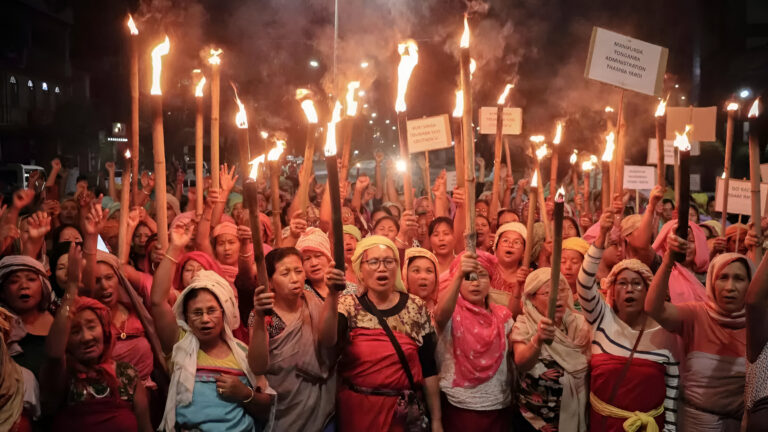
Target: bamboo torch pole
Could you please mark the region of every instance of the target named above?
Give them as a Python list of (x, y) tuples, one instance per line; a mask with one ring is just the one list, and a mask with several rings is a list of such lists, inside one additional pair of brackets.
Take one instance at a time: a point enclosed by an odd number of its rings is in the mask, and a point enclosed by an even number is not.
[(207, 79), (203, 75), (196, 86), (195, 94), (196, 106), (195, 129), (195, 188), (196, 196), (195, 211), (197, 216), (201, 216), (203, 212), (203, 193), (204, 187), (203, 164), (204, 159), (203, 152), (203, 135), (204, 131), (203, 120), (204, 111), (203, 100), (203, 88)]
[[(495, 220), (498, 213), (500, 199), (499, 194), (501, 179), (502, 142), (503, 136), (503, 112), (507, 97), (513, 85), (508, 83), (497, 101), (497, 111), (496, 126), (494, 146), (494, 170), (492, 186), (492, 197), (489, 210), (491, 219)], [(508, 170), (510, 169), (508, 165)]]
[[(133, 160), (132, 167), (132, 180), (130, 185), (134, 201), (139, 196), (138, 192), (139, 172), (139, 86), (138, 63), (138, 30), (130, 14), (127, 24), (129, 28), (130, 32), (129, 44), (130, 48), (130, 86), (131, 108), (130, 147)], [(127, 187), (124, 182), (123, 187)]]
[(405, 205), (405, 210), (413, 210), (413, 194), (410, 164), (410, 155), (408, 147), (407, 132), (406, 102), (405, 98), (410, 77), (413, 70), (418, 63), (418, 47), (415, 41), (411, 40), (407, 40), (398, 45), (398, 49), (401, 59), (398, 68), (397, 96), (395, 106), (395, 110), (397, 114), (397, 123), (399, 143), (400, 157), (405, 163), (406, 169), (403, 178)]
[(166, 168), (164, 147), (163, 114), (163, 106), (161, 82), (162, 56), (168, 54), (170, 49), (170, 42), (166, 35), (164, 42), (156, 46), (152, 52), (153, 77), (152, 82), (152, 87), (150, 92), (153, 109), (153, 125), (152, 129), (155, 176), (155, 200), (158, 241), (161, 246), (161, 250), (166, 250), (168, 246), (168, 230), (166, 184)]
[(211, 151), (211, 178), (212, 180), (211, 189), (218, 190), (220, 186), (220, 182), (219, 171), (220, 167), (219, 158), (219, 145), (220, 103), (220, 83), (221, 61), (220, 56), (223, 50), (219, 49), (210, 49), (211, 56), (208, 60), (212, 70), (211, 95), (211, 137), (210, 141)]
[(724, 233), (726, 228), (728, 212), (729, 182), (731, 175), (730, 176), (732, 148), (734, 129), (734, 117), (736, 112), (739, 108), (739, 105), (735, 103), (730, 103), (727, 107), (727, 122), (726, 133), (725, 154), (723, 178), (722, 203), (721, 225)]
[(306, 212), (309, 202), (309, 185), (310, 179), (313, 173), (313, 162), (315, 151), (316, 133), (317, 129), (318, 117), (313, 101), (305, 97), (309, 96), (309, 92), (303, 89), (299, 89), (296, 94), (297, 99), (301, 100), (301, 106), (307, 119), (307, 132), (304, 158), (299, 181), (299, 187), (297, 193), (297, 197), (300, 201), (300, 209)]
[[(761, 178), (760, 167), (760, 152), (758, 136), (758, 119), (760, 114), (759, 97), (754, 102), (748, 114), (749, 137), (750, 174), (752, 215), (753, 228), (758, 239), (762, 238), (761, 218), (762, 214), (760, 202), (761, 202), (760, 189)], [(755, 249), (755, 262), (760, 263), (762, 260), (763, 250), (761, 239)]]

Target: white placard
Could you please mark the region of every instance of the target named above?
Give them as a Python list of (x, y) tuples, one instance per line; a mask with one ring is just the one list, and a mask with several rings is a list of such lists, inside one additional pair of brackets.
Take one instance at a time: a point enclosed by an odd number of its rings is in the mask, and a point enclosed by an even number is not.
[[(505, 135), (519, 135), (522, 131), (522, 108), (506, 107), (503, 112), (503, 122), (502, 133)], [(479, 112), (480, 134), (496, 134), (497, 111), (497, 107), (481, 107)]]
[[(728, 214), (734, 214), (751, 215), (751, 185), (749, 180), (741, 180), (729, 179)], [(722, 191), (724, 179), (718, 176), (716, 185), (715, 202), (715, 210), (722, 213)], [(761, 204), (765, 205), (766, 195), (768, 192), (768, 184), (761, 182), (760, 189)]]
[(661, 96), (664, 73), (666, 69), (668, 54), (668, 49), (597, 27), (593, 27), (585, 74), (587, 78), (613, 85), (629, 90), (654, 96)]
[(454, 190), (457, 184), (457, 175), (456, 171), (447, 171), (446, 174), (446, 191), (450, 192)]
[(695, 192), (700, 192), (701, 190), (701, 175), (699, 174), (690, 174), (690, 181), (689, 185), (690, 191)]
[(656, 183), (656, 171), (655, 167), (649, 166), (643, 166), (625, 165), (624, 170), (623, 189), (641, 190), (652, 189)]
[(409, 153), (414, 153), (441, 149), (451, 147), (452, 138), (451, 140), (449, 117), (445, 114), (437, 116), (416, 119), (407, 121), (407, 134)]
[[(664, 139), (664, 153), (665, 151), (664, 161), (665, 165), (674, 165), (674, 140), (670, 140)], [(655, 138), (650, 138), (649, 140), (647, 152), (647, 159), (646, 163), (650, 165), (657, 165), (657, 146)], [(691, 156), (696, 156), (700, 155), (700, 143), (697, 141), (691, 141)]]

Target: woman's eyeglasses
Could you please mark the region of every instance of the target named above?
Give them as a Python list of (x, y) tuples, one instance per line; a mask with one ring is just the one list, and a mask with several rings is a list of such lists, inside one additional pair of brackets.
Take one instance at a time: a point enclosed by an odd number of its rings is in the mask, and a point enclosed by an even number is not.
[(364, 261), (363, 262), (371, 268), (374, 269), (378, 269), (382, 263), (384, 266), (384, 268), (388, 270), (394, 267), (396, 263), (396, 260), (392, 258), (388, 258), (380, 259), (375, 258)]
[(212, 307), (205, 310), (195, 310), (190, 312), (190, 316), (193, 320), (197, 321), (202, 320), (205, 315), (213, 318), (218, 316), (223, 310), (219, 308), (214, 308)]

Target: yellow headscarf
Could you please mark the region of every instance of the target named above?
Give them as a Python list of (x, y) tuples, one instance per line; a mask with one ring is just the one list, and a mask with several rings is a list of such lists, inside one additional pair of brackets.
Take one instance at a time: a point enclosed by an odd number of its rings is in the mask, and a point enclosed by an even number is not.
[(405, 252), (404, 260), (402, 268), (402, 276), (404, 285), (407, 289), (407, 275), (406, 277), (408, 263), (411, 259), (419, 257), (427, 258), (434, 264), (435, 268), (436, 277), (434, 290), (437, 292), (439, 283), (439, 277), (436, 275), (439, 271), (439, 266), (438, 261), (434, 254), (428, 250), (423, 248), (407, 248)]
[(573, 250), (579, 253), (583, 256), (585, 256), (589, 248), (589, 243), (579, 237), (571, 237), (562, 241), (562, 250)]
[(354, 272), (363, 287), (362, 283), (363, 281), (361, 270), (362, 257), (367, 250), (377, 246), (385, 246), (392, 250), (396, 263), (395, 289), (402, 292), (407, 292), (403, 284), (400, 266), (401, 266), (399, 252), (394, 243), (384, 236), (374, 235), (365, 238), (359, 242), (352, 257), (352, 264)]

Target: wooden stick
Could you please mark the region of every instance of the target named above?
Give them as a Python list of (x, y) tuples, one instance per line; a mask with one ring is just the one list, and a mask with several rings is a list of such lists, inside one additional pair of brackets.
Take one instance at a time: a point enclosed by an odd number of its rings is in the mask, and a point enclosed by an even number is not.
[(413, 192), (411, 176), (410, 161), (410, 154), (408, 149), (407, 130), (407, 121), (406, 112), (397, 112), (399, 148), (400, 152), (400, 158), (405, 162), (406, 170), (403, 174), (404, 197), (406, 210), (413, 210)]
[(204, 161), (203, 150), (203, 97), (196, 97), (195, 139), (195, 172), (196, 204), (195, 209), (198, 216), (202, 215), (203, 211), (203, 196), (204, 184), (203, 165)]
[(281, 214), (280, 209), (279, 183), (280, 173), (280, 160), (270, 162), (271, 192), (272, 214), (272, 220), (273, 230), (275, 233), (275, 239), (274, 244), (275, 248), (281, 247), (282, 231), (280, 218)]
[(220, 186), (219, 170), (220, 165), (219, 158), (219, 126), (220, 120), (219, 116), (220, 112), (220, 64), (214, 64), (210, 67), (212, 68), (211, 97), (211, 148), (211, 174), (212, 182), (211, 189), (218, 190)]
[[(538, 194), (537, 187), (531, 186), (528, 193), (529, 201), (527, 225), (526, 224), (528, 234), (532, 240), (535, 219), (535, 215), (537, 206)], [(525, 242), (525, 250), (522, 264), (522, 268), (529, 268), (532, 258), (533, 242), (529, 240)]]
[(433, 200), (431, 190), (431, 181), (430, 168), (429, 155), (429, 151), (425, 151), (425, 165), (423, 175), (424, 173), (425, 191), (429, 201), (430, 208), (434, 209), (433, 204)]
[(118, 234), (119, 239), (118, 254), (119, 263), (127, 263), (129, 258), (129, 241), (127, 237), (127, 225), (128, 215), (130, 211), (130, 201), (131, 181), (130, 177), (132, 170), (132, 157), (126, 157), (124, 163), (121, 194), (121, 203)]
[(151, 98), (153, 106), (153, 126), (152, 130), (153, 142), (153, 150), (155, 174), (155, 200), (157, 229), (158, 241), (163, 251), (168, 248), (168, 231), (167, 208), (166, 175), (166, 167), (164, 147), (163, 115), (163, 106), (162, 95), (152, 95)]
[(614, 156), (615, 168), (615, 175), (613, 179), (614, 185), (614, 190), (611, 195), (611, 200), (613, 200), (613, 195), (618, 192), (623, 198), (623, 180), (624, 166), (626, 133), (625, 132), (626, 124), (624, 120), (624, 98), (625, 90), (621, 89), (620, 94), (620, 98), (617, 115), (618, 119), (618, 125), (616, 133), (616, 147)]
[[(756, 237), (761, 240), (762, 236), (761, 215), (762, 215), (760, 189), (761, 178), (760, 167), (760, 151), (758, 137), (758, 118), (749, 118), (749, 135), (748, 140), (749, 148), (750, 170), (751, 200), (751, 216)], [(755, 262), (760, 263), (762, 260), (763, 252), (762, 241), (755, 247)]]
[(454, 143), (455, 166), (456, 174), (456, 185), (463, 188), (465, 186), (464, 163), (463, 132), (462, 134), (462, 121), (461, 117), (452, 117), (451, 120), (452, 132)]
[[(130, 136), (131, 142), (130, 147), (133, 160), (132, 167), (132, 181), (130, 187), (132, 188), (133, 198), (136, 199), (139, 195), (138, 187), (139, 177), (139, 94), (138, 56), (137, 40), (139, 38), (135, 35), (130, 37), (130, 76), (131, 110), (131, 121)], [(124, 181), (124, 187), (126, 186)]]
[(316, 124), (309, 123), (307, 126), (307, 131), (305, 151), (303, 164), (299, 181), (299, 185), (297, 193), (297, 197), (300, 201), (300, 209), (306, 212), (309, 202), (309, 186), (310, 179), (313, 173), (313, 160), (315, 152), (316, 134), (317, 128)]
[(489, 215), (491, 219), (495, 219), (499, 209), (499, 192), (501, 180), (502, 141), (503, 133), (503, 104), (497, 104), (497, 114), (496, 129), (494, 145), (494, 170), (492, 186), (492, 196), (490, 204)]
[(463, 91), (463, 101), (462, 132), (464, 151), (465, 195), (465, 250), (471, 253), (476, 253), (476, 243), (477, 237), (475, 223), (475, 183), (476, 183), (474, 166), (475, 162), (474, 133), (472, 125), (473, 112), (472, 109), (472, 93), (470, 69), (470, 52), (469, 47), (460, 49), (460, 72), (461, 88)]
[(655, 129), (657, 144), (657, 184), (663, 187), (666, 187), (665, 174), (666, 170), (666, 166), (664, 162), (664, 143), (665, 137), (664, 124), (665, 116), (655, 117)]

